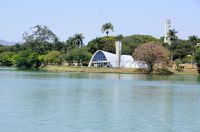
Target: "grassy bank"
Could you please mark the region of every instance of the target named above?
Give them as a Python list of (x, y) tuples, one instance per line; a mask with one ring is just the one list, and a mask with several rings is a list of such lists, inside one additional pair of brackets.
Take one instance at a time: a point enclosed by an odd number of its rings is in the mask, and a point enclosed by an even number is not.
[(115, 68), (96, 68), (80, 67), (76, 67), (60, 66), (47, 66), (40, 68), (40, 70), (45, 71), (61, 72), (79, 72), (94, 73), (119, 73), (134, 74), (147, 74), (147, 71), (143, 69), (139, 69), (125, 68), (121, 69)]
[[(46, 66), (39, 69), (43, 71), (61, 72), (78, 72), (95, 73), (116, 73), (133, 74), (149, 74), (147, 70), (146, 69), (142, 69), (126, 68), (119, 68), (121, 69), (117, 68), (96, 68), (80, 67), (76, 67), (60, 66)], [(160, 70), (152, 72), (152, 74), (166, 75), (170, 75), (173, 74), (173, 73), (167, 70)]]
[(197, 69), (193, 68), (195, 69), (190, 68), (192, 69), (183, 69), (183, 71), (178, 71), (174, 69), (170, 69), (174, 74), (179, 75), (199, 75)]

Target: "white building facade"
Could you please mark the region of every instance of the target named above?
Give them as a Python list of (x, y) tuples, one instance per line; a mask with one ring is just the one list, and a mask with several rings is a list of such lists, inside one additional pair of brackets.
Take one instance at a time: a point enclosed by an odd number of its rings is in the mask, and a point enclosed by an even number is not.
[[(123, 68), (147, 68), (147, 65), (143, 62), (138, 61), (134, 61), (133, 57), (129, 55), (121, 55), (120, 60), (120, 64), (119, 62), (118, 55), (116, 54), (111, 53), (104, 51), (100, 50), (96, 52), (93, 56), (91, 60), (90, 59), (89, 67), (105, 67), (120, 68), (118, 67)], [(120, 65), (120, 66), (118, 65), (119, 63)]]

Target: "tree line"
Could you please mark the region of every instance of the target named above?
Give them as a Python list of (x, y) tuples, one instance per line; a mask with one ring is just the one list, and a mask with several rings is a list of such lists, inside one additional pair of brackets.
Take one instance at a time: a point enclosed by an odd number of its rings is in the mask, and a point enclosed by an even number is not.
[(165, 43), (164, 42), (164, 36), (158, 39), (152, 36), (148, 35), (138, 35), (124, 36), (120, 35), (116, 36), (109, 36), (110, 31), (114, 31), (114, 27), (111, 23), (107, 23), (102, 26), (101, 32), (107, 35), (103, 37), (97, 37), (90, 41), (86, 44), (83, 43), (84, 35), (80, 33), (69, 37), (66, 41), (62, 41), (46, 26), (37, 25), (31, 29), (31, 33), (26, 32), (23, 34), (23, 38), (24, 42), (22, 44), (18, 44), (11, 46), (4, 46), (0, 45), (0, 65), (10, 66), (13, 65), (20, 67), (38, 67), (48, 65), (62, 65), (66, 62), (70, 65), (74, 65), (75, 62), (79, 65), (87, 66), (92, 55), (98, 50), (103, 50), (108, 52), (115, 53), (115, 41), (122, 41), (122, 54), (133, 55), (134, 59), (137, 55), (134, 51), (138, 48), (142, 46), (147, 43), (153, 42), (160, 45), (164, 48), (168, 50), (172, 61), (180, 60), (183, 63), (198, 63), (198, 56), (197, 54), (199, 50), (198, 46), (196, 44), (200, 42), (200, 40), (196, 35), (191, 36), (186, 40), (179, 39), (176, 30), (170, 30), (168, 36), (172, 43), (170, 45)]

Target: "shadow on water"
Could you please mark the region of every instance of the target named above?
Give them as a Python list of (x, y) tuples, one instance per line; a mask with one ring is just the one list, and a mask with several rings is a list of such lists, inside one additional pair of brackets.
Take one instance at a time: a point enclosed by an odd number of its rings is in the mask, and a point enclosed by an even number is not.
[(21, 71), (32, 72), (36, 72), (40, 70), (37, 68), (24, 68), (10, 67), (6, 67), (0, 66), (0, 71)]
[(200, 75), (197, 77), (197, 81), (200, 82)]
[(14, 67), (6, 67), (0, 66), (0, 71), (16, 71), (16, 68)]

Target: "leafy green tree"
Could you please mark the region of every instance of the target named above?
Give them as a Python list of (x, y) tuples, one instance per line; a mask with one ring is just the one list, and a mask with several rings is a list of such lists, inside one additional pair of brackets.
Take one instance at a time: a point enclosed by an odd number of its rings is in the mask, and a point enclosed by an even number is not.
[(66, 60), (71, 67), (76, 59), (75, 54), (74, 55), (73, 50), (72, 50), (68, 52), (67, 53), (65, 57)]
[(16, 53), (13, 57), (14, 61), (14, 64), (18, 67), (27, 67), (25, 68), (39, 67), (39, 65), (38, 54), (33, 52), (31, 51), (33, 50), (24, 50), (26, 51), (22, 51), (17, 54)]
[(198, 47), (195, 52), (194, 57), (194, 58), (196, 62), (197, 67), (198, 69), (197, 68), (199, 75), (200, 73), (200, 47)]
[(122, 35), (119, 35), (115, 37), (111, 36), (105, 37), (98, 37), (92, 40), (88, 43), (87, 47), (89, 51), (90, 52), (94, 54), (97, 50), (103, 50), (108, 52), (115, 53), (115, 42), (119, 40), (121, 40), (123, 45), (122, 46), (122, 52), (123, 54), (132, 55), (134, 49), (140, 46), (145, 43), (149, 42), (154, 41), (158, 42), (159, 40), (149, 35), (137, 35), (127, 36), (123, 37)]
[(83, 47), (84, 46), (83, 42), (84, 36), (81, 34), (76, 34), (72, 37), (69, 37), (65, 44), (64, 43), (64, 48), (63, 49), (65, 54), (69, 51), (77, 47)]
[(26, 46), (21, 44), (16, 44), (14, 45), (9, 47), (9, 51), (12, 52), (17, 52), (22, 51), (26, 49)]
[(163, 63), (167, 62), (168, 58), (168, 53), (169, 53), (167, 49), (165, 49), (161, 44), (153, 43), (155, 42), (150, 42), (148, 43), (147, 43), (135, 49), (134, 53), (133, 54), (134, 58), (139, 61), (144, 61), (148, 66), (149, 73), (150, 72), (154, 71), (153, 70), (154, 65), (157, 63)]
[(92, 40), (88, 43), (87, 47), (89, 51), (90, 52), (94, 54), (97, 50), (102, 50), (103, 48), (103, 44), (105, 43), (103, 39), (101, 38), (96, 37), (96, 38)]
[(36, 42), (30, 42), (26, 43), (22, 46), (24, 46), (26, 51), (26, 49), (30, 49), (40, 55), (42, 55), (46, 54), (51, 51), (52, 51), (54, 47), (52, 43), (46, 42), (40, 42), (34, 41)]
[(57, 51), (62, 52), (64, 48), (64, 43), (60, 41), (57, 39), (56, 38), (52, 45), (52, 50), (56, 50)]
[(78, 47), (75, 42), (75, 38), (73, 37), (69, 37), (65, 44), (64, 45), (64, 52), (65, 54), (69, 51), (76, 47)]
[(123, 38), (123, 34), (122, 36), (121, 34), (117, 36), (114, 38), (118, 41), (122, 41), (124, 37)]
[(155, 42), (159, 41), (159, 40), (149, 35), (130, 35), (132, 36), (127, 36), (122, 39), (122, 45), (123, 43), (122, 48), (122, 52), (123, 54), (132, 55), (132, 54), (134, 50), (135, 49), (140, 46), (144, 44), (145, 43), (153, 41), (157, 41)]
[(36, 42), (34, 41), (39, 42), (43, 42), (41, 43), (48, 42), (53, 42), (57, 39), (58, 39), (56, 35), (49, 29), (48, 28), (47, 26), (36, 25), (36, 26), (31, 28), (32, 32), (33, 33), (29, 35), (29, 33), (25, 32), (23, 35), (23, 39), (27, 42)]
[(192, 54), (192, 46), (188, 41), (184, 40), (179, 40), (176, 42), (177, 43), (170, 46), (171, 51), (173, 51), (173, 57), (175, 60), (178, 59), (182, 59), (186, 57), (187, 56)]
[(114, 31), (114, 25), (113, 27), (112, 23), (108, 22), (110, 23), (107, 23), (103, 25), (101, 30), (103, 34), (104, 33), (106, 32), (107, 36), (109, 35), (110, 30), (113, 31)]
[(94, 39), (88, 43), (87, 47), (89, 52), (93, 53), (93, 54), (98, 50), (103, 50), (108, 52), (115, 53), (115, 44), (116, 40), (115, 37), (107, 36), (109, 37), (103, 37)]
[(194, 36), (189, 36), (189, 38), (188, 39), (192, 46), (192, 55), (193, 57), (192, 62), (194, 65), (194, 60), (195, 48), (198, 42), (198, 36), (192, 35)]
[(9, 50), (8, 46), (6, 46), (0, 45), (0, 53), (9, 51)]
[(48, 64), (62, 64), (61, 53), (58, 51), (53, 51), (49, 52), (46, 56), (45, 54), (44, 61)]
[(182, 60), (183, 63), (191, 63), (193, 60), (193, 56), (192, 55), (189, 55), (185, 56)]
[(47, 64), (45, 61), (45, 55), (40, 55), (38, 56), (39, 66), (46, 66)]
[(191, 44), (194, 46), (196, 46), (198, 42), (198, 36), (192, 35), (193, 36), (189, 36), (188, 40), (193, 43)]
[[(81, 63), (85, 63), (89, 62), (90, 58), (91, 60), (92, 54), (85, 48), (75, 48), (73, 49), (66, 54), (66, 61), (71, 65), (75, 62), (76, 62), (80, 65)], [(81, 60), (82, 62), (79, 61)]]
[(38, 25), (32, 28), (31, 29), (31, 34), (30, 34), (26, 32), (23, 34), (23, 38), (25, 41), (23, 45), (26, 48), (23, 50), (26, 50), (30, 48), (35, 52), (41, 55), (42, 54), (47, 54), (48, 52), (53, 50), (53, 48), (60, 48), (58, 44), (60, 44), (59, 40), (58, 42), (58, 37), (46, 26), (45, 26)]
[(160, 43), (164, 43), (164, 41), (165, 37), (163, 36), (161, 37), (160, 37), (159, 41)]
[(0, 65), (5, 66), (12, 66), (13, 64), (13, 57), (14, 53), (12, 52), (4, 52), (0, 54)]
[(176, 66), (176, 70), (178, 71), (182, 71), (181, 70), (180, 64), (182, 64), (182, 61), (179, 59), (176, 59), (175, 62)]

